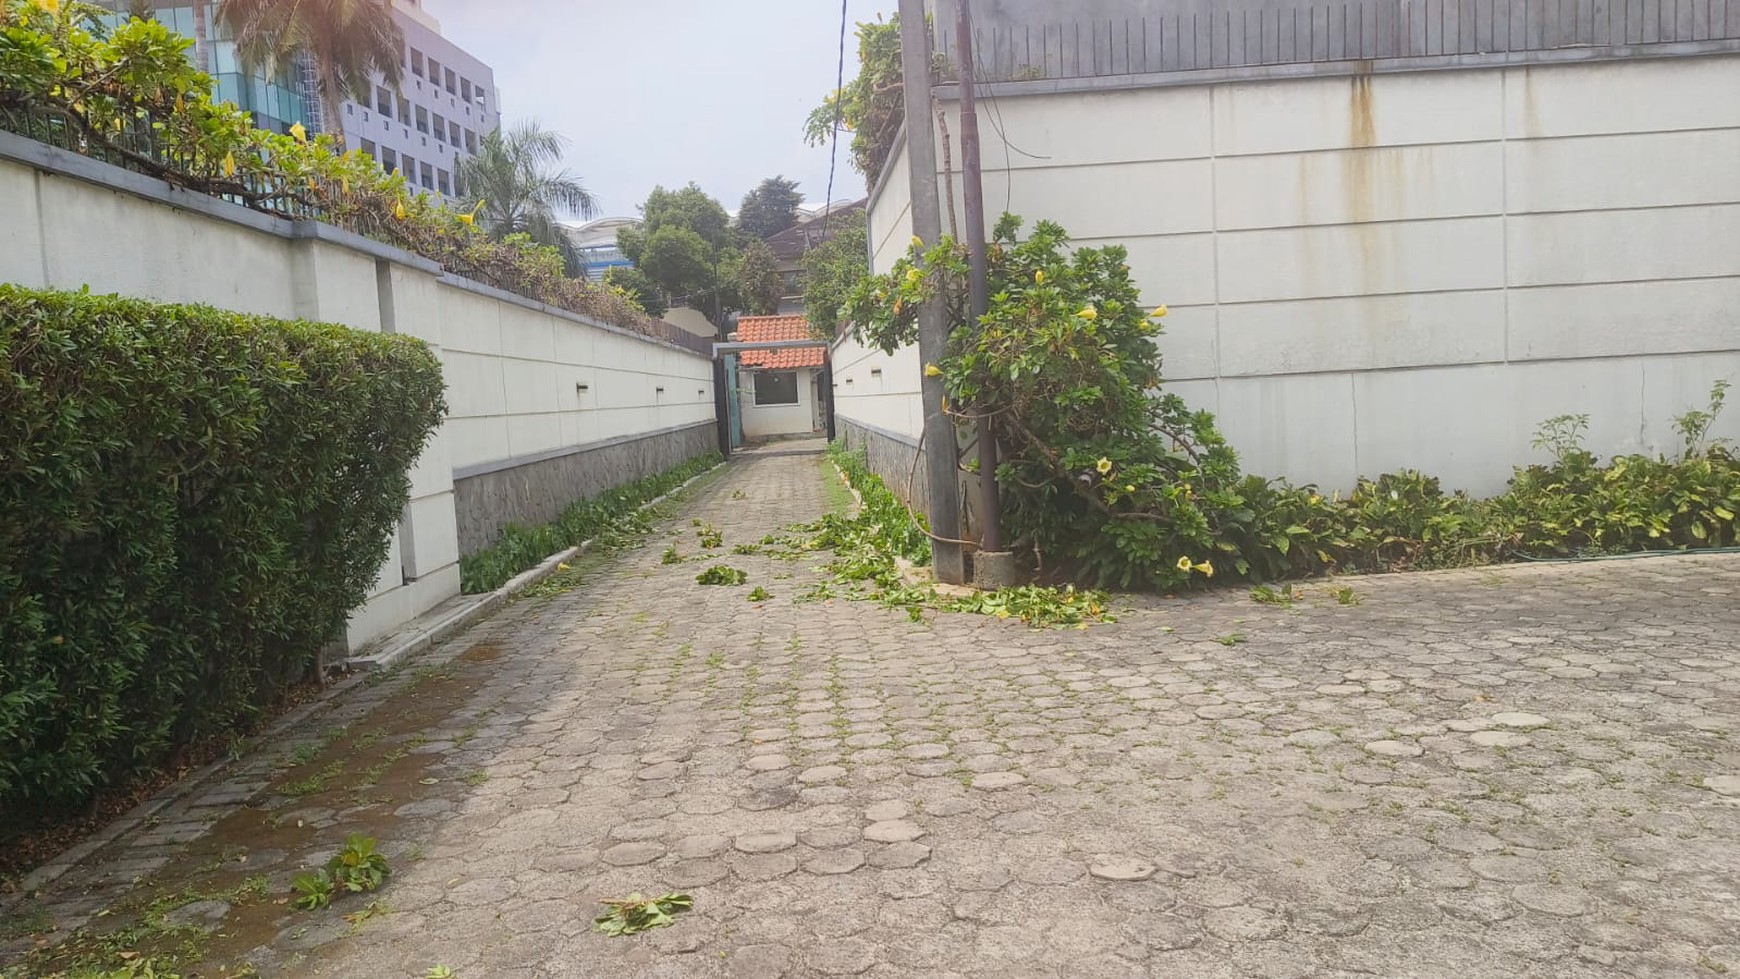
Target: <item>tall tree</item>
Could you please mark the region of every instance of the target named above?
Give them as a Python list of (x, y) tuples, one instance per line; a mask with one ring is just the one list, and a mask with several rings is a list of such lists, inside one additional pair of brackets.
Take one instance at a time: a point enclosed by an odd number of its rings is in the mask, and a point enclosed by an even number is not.
[(382, 76), (390, 88), (399, 88), (404, 41), (401, 30), (391, 14), (391, 0), (221, 0), (217, 11), (219, 23), (234, 36), (239, 59), (249, 71), (270, 67), (280, 78), (289, 78), (298, 55), (305, 54), (313, 60), (324, 126), (343, 145), (342, 107), (347, 96), (369, 101), (375, 73)]
[(783, 293), (783, 277), (778, 266), (778, 260), (766, 242), (758, 239), (749, 242), (731, 266), (729, 276), (734, 285), (739, 308), (748, 315), (770, 315), (776, 313)]
[(567, 169), (558, 169), (568, 142), (565, 136), (542, 128), (535, 120), (526, 121), (505, 132), (499, 128), (481, 138), (477, 153), (459, 164), (458, 177), (461, 193), (479, 202), (478, 222), (494, 238), (499, 240), (513, 234), (526, 234), (538, 243), (554, 246), (562, 252), (572, 274), (578, 270), (578, 258), (558, 219), (571, 213), (587, 220), (597, 215), (597, 199)]
[(617, 239), (624, 254), (664, 294), (670, 305), (686, 305), (702, 311), (718, 326), (724, 314), (736, 308), (735, 289), (726, 273), (734, 266), (739, 251), (729, 217), (723, 206), (693, 183), (674, 191), (656, 186), (642, 206), (642, 224), (621, 229)]
[(738, 227), (747, 234), (764, 239), (787, 229), (797, 223), (799, 207), (803, 199), (796, 182), (779, 175), (765, 179), (742, 199), (737, 217)]

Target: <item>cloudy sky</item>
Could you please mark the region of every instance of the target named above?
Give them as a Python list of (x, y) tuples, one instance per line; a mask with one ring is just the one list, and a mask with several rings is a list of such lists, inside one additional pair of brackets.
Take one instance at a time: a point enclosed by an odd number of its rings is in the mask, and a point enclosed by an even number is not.
[[(806, 147), (801, 136), (804, 117), (836, 83), (840, 5), (838, 0), (424, 0), (424, 8), (442, 21), (443, 34), (492, 66), (508, 122), (531, 117), (571, 138), (568, 165), (599, 198), (606, 214), (630, 215), (655, 185), (680, 186), (692, 180), (734, 212), (741, 197), (764, 177), (779, 174), (798, 181), (811, 204), (825, 198), (830, 160), (826, 150)], [(836, 200), (863, 196), (863, 177), (851, 169), (843, 139), (835, 182)], [(898, 0), (847, 0), (852, 23), (894, 12)], [(852, 75), (856, 40), (848, 34), (847, 77)]]

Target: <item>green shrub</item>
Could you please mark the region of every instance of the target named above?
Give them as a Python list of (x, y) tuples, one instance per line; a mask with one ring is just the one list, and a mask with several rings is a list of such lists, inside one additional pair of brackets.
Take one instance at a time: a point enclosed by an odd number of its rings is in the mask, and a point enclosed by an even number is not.
[[(559, 552), (593, 539), (609, 545), (650, 526), (650, 517), (638, 511), (644, 504), (669, 492), (721, 462), (718, 453), (711, 452), (672, 469), (608, 491), (593, 499), (580, 501), (567, 508), (554, 522), (534, 529), (511, 524), (503, 530), (498, 544), (461, 559), (462, 588), (465, 593), (489, 592), (501, 587), (515, 576)], [(678, 563), (681, 559), (672, 546), (667, 552), (665, 563)]]
[(445, 412), (439, 363), (422, 343), (411, 338), (185, 306), (0, 286), (0, 563), (0, 806), (69, 804), (161, 762), (180, 746), (241, 726), (291, 685), (307, 679), (321, 647), (337, 636), (374, 581), (409, 493), (408, 471)]

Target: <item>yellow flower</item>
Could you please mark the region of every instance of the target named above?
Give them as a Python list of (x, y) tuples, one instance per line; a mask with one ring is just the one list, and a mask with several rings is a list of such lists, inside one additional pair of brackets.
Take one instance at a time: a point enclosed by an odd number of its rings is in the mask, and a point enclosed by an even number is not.
[(1203, 574), (1207, 577), (1213, 577), (1214, 573), (1214, 569), (1211, 562), (1206, 561), (1194, 565), (1195, 570)]
[(300, 143), (305, 143), (307, 139), (307, 129), (299, 122), (292, 125), (289, 130), (289, 134)]
[(1124, 488), (1127, 493), (1133, 493), (1135, 490), (1135, 486), (1132, 484), (1126, 484), (1125, 488)]
[(1318, 494), (1313, 493), (1309, 499), (1310, 505), (1317, 505), (1322, 501), (1322, 497)]
[(394, 214), (397, 219), (402, 221), (407, 219), (407, 210), (402, 200), (397, 203)]
[(237, 164), (232, 151), (232, 153), (227, 153), (222, 162), (222, 166), (223, 172), (226, 177), (233, 177), (237, 171)]
[(468, 213), (462, 213), (457, 215), (459, 221), (468, 226), (472, 226), (474, 223), (474, 216)]
[(994, 615), (999, 619), (1007, 619), (1010, 614), (1006, 608), (999, 608)]
[(1166, 305), (1160, 305), (1153, 310), (1149, 315), (1149, 319), (1158, 319), (1163, 318), (1168, 314), (1169, 310)]
[(341, 190), (344, 195), (350, 195), (351, 189), (348, 177), (341, 177)]
[(1192, 560), (1187, 556), (1180, 558), (1176, 565), (1179, 571), (1189, 573), (1192, 568)]
[(1090, 305), (1076, 314), (1080, 318), (1091, 321), (1096, 320), (1098, 315), (1097, 311), (1094, 307)]
[(1098, 461), (1096, 465), (1097, 470), (1102, 474), (1107, 474), (1113, 469), (1113, 464), (1109, 458), (1102, 457)]
[(1045, 280), (1045, 273), (1042, 269), (1035, 272), (1035, 284), (1042, 284)]
[(911, 239), (911, 246), (915, 249), (923, 249), (923, 241), (919, 236), (913, 235)]
[(564, 562), (558, 562), (557, 570), (561, 571), (565, 571), (570, 569), (570, 565)]
[(912, 283), (916, 283), (920, 280), (922, 273), (916, 267), (908, 270), (906, 277), (907, 282)]
[(924, 369), (925, 376), (930, 377), (937, 377), (941, 376), (942, 372), (935, 364), (927, 364)]
[(59, 10), (59, 0), (35, 0), (36, 5), (45, 11), (51, 14), (56, 14)]

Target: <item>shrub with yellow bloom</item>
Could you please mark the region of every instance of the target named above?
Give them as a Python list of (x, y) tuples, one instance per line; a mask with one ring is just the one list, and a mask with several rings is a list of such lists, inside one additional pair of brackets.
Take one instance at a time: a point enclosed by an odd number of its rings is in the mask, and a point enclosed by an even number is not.
[(1112, 461), (1109, 458), (1103, 457), (1097, 461), (1096, 468), (1102, 475), (1110, 473), (1113, 467)]

